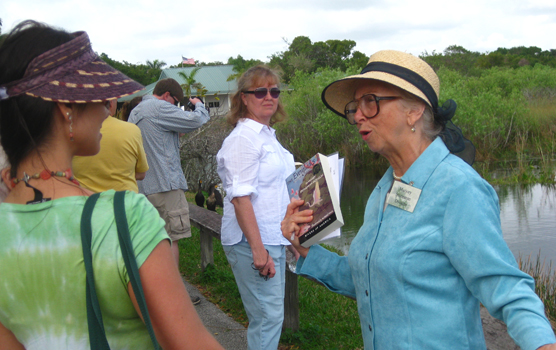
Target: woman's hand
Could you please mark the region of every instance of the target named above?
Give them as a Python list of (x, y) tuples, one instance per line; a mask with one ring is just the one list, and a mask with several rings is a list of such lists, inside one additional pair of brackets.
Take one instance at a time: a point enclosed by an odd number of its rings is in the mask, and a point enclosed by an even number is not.
[(253, 255), (253, 265), (255, 269), (258, 269), (261, 276), (266, 276), (269, 278), (273, 278), (276, 273), (274, 261), (266, 249), (262, 245), (262, 252), (260, 248), (256, 250), (256, 251), (252, 249)]
[(234, 197), (231, 202), (234, 206), (235, 213), (240, 227), (250, 245), (253, 257), (253, 267), (258, 270), (261, 276), (266, 276), (271, 279), (276, 273), (274, 262), (272, 258), (263, 245), (253, 207), (249, 196)]
[(300, 212), (299, 207), (303, 205), (304, 201), (300, 199), (292, 199), (287, 208), (286, 214), (281, 223), (281, 228), (283, 236), (290, 241), (301, 256), (306, 257), (309, 249), (301, 246), (299, 241), (299, 237), (302, 233), (300, 224), (310, 223), (313, 219), (313, 211), (308, 209)]
[(548, 344), (540, 347), (536, 350), (556, 350), (556, 343), (552, 343), (554, 344)]

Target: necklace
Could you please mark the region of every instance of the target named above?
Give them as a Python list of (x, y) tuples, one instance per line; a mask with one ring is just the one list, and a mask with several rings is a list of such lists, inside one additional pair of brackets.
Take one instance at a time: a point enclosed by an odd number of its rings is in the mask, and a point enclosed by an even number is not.
[(22, 179), (15, 179), (11, 181), (12, 188), (16, 186), (15, 185), (22, 181), (26, 183), (31, 179), (40, 179), (47, 180), (54, 176), (59, 177), (64, 177), (75, 184), (79, 186), (79, 183), (73, 176), (71, 169), (68, 168), (66, 171), (59, 171), (55, 172), (53, 171), (49, 171), (45, 169), (40, 172), (35, 174), (31, 176), (24, 172)]
[(393, 178), (396, 180), (400, 181), (402, 180), (402, 176), (397, 176), (393, 170)]

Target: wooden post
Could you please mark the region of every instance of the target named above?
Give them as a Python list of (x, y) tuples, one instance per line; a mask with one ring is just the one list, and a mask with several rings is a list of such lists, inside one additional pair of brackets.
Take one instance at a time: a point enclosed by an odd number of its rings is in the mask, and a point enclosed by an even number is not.
[(205, 227), (201, 226), (200, 231), (200, 242), (201, 260), (201, 264), (203, 273), (208, 265), (209, 264), (214, 264), (213, 246), (212, 237), (208, 231)]
[(290, 329), (296, 332), (299, 328), (299, 305), (298, 282), (298, 275), (290, 271), (287, 267), (286, 270), (285, 295), (284, 302), (284, 316), (283, 329)]

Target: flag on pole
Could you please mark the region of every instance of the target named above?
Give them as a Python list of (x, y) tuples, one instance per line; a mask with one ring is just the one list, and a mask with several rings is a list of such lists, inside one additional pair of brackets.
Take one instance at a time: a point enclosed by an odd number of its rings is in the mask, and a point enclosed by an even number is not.
[(195, 60), (192, 58), (186, 58), (182, 56), (182, 64), (184, 64), (195, 65)]

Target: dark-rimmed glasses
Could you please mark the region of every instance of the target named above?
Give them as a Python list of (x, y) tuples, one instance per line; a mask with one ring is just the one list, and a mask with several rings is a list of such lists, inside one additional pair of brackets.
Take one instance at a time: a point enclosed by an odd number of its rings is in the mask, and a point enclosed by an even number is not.
[(373, 94), (366, 94), (357, 99), (353, 100), (347, 103), (345, 107), (344, 112), (346, 118), (351, 125), (356, 125), (355, 116), (358, 109), (361, 109), (362, 114), (368, 119), (372, 118), (378, 115), (380, 110), (379, 101), (384, 100), (394, 100), (400, 98), (400, 96), (386, 96), (380, 97)]
[(279, 96), (281, 92), (278, 88), (271, 88), (270, 90), (266, 88), (256, 88), (255, 90), (249, 91), (243, 91), (243, 93), (250, 94), (254, 94), (254, 96), (258, 99), (262, 99), (266, 97), (269, 91), (270, 91), (270, 96), (276, 100)]
[(179, 102), (179, 100), (177, 98), (170, 94), (170, 95), (173, 99), (174, 101), (174, 105), (177, 106), (178, 106)]

